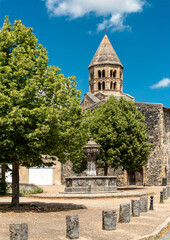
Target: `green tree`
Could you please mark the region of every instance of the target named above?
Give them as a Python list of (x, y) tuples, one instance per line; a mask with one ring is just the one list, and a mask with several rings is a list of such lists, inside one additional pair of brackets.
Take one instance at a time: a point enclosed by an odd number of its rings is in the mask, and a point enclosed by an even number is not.
[(69, 158), (71, 161), (85, 142), (86, 131), (82, 125), (82, 110), (80, 106), (80, 91), (76, 90), (76, 82), (74, 77), (66, 78), (60, 72), (59, 68), (52, 66), (48, 66), (48, 57), (46, 49), (41, 45), (37, 43), (37, 39), (33, 33), (31, 28), (26, 27), (22, 24), (21, 20), (15, 21), (13, 27), (6, 16), (3, 27), (0, 32), (0, 155), (0, 164), (12, 163), (12, 205), (19, 205), (19, 165), (28, 167), (37, 166), (52, 165), (52, 156), (50, 162), (44, 161), (42, 154), (53, 156), (57, 156), (62, 163), (66, 162)]
[(144, 116), (137, 109), (133, 102), (127, 101), (121, 97), (119, 101), (112, 95), (107, 102), (99, 104), (99, 107), (92, 112), (92, 117), (90, 127), (91, 134), (94, 139), (100, 146), (100, 154), (98, 158), (98, 166), (104, 168), (105, 175), (107, 175), (108, 167), (110, 166), (116, 169), (120, 166), (129, 172), (134, 172), (139, 170), (145, 163), (150, 153), (150, 149), (151, 145), (148, 141), (148, 136), (146, 130), (146, 126), (144, 123)]

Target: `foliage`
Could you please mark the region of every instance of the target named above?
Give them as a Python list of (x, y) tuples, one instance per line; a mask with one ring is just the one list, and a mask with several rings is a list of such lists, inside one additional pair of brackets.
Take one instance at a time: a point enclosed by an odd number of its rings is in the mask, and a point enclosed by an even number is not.
[[(43, 189), (33, 184), (20, 184), (19, 193), (21, 195), (27, 195), (41, 193), (43, 192)], [(7, 189), (6, 193), (7, 193), (11, 194), (12, 190), (12, 186), (11, 183), (6, 183)]]
[(44, 164), (42, 160), (41, 154), (49, 154), (57, 156), (63, 163), (67, 158), (67, 152), (70, 153), (78, 147), (77, 140), (80, 136), (80, 130), (82, 114), (82, 110), (79, 105), (80, 101), (80, 93), (76, 88), (76, 82), (74, 77), (68, 78), (64, 78), (64, 76), (57, 67), (47, 66), (48, 61), (47, 50), (40, 45), (37, 45), (37, 40), (32, 32), (32, 28), (26, 28), (20, 21), (15, 21), (14, 26), (9, 23), (8, 18), (6, 18), (2, 29), (0, 32), (1, 45), (0, 43), (0, 131), (0, 148), (3, 149), (1, 162), (5, 161), (11, 162), (16, 161), (25, 166), (36, 166)]
[(46, 49), (42, 45), (37, 43), (38, 41), (33, 33), (31, 28), (25, 27), (20, 20), (15, 21), (13, 27), (6, 16), (3, 27), (0, 32), (0, 144), (1, 154), (0, 163), (16, 163), (20, 165), (28, 167), (37, 166), (52, 165), (53, 158), (49, 161), (44, 162), (41, 154), (57, 156), (61, 162), (65, 163), (68, 159), (73, 160), (77, 153), (84, 143), (84, 136), (86, 132), (82, 127), (82, 110), (80, 106), (80, 91), (76, 90), (76, 84), (75, 77), (65, 78), (58, 67), (48, 66), (48, 57)]
[(145, 163), (150, 152), (151, 145), (148, 141), (148, 136), (146, 132), (146, 126), (144, 123), (144, 116), (139, 112), (135, 106), (131, 101), (126, 101), (123, 97), (118, 101), (115, 97), (111, 96), (108, 101), (99, 105), (99, 107), (92, 112), (92, 117), (90, 127), (91, 134), (94, 139), (100, 146), (100, 154), (98, 160), (98, 166), (105, 168), (105, 174), (107, 174), (107, 170), (109, 166), (116, 168), (120, 166), (129, 172), (134, 172), (139, 170)]
[(85, 111), (85, 113), (84, 113), (81, 121), (80, 130), (81, 135), (79, 137), (79, 141), (76, 143), (80, 146), (78, 148), (78, 145), (76, 149), (77, 153), (76, 154), (72, 154), (72, 156), (71, 157), (73, 166), (72, 169), (75, 173), (80, 173), (86, 169), (87, 165), (87, 158), (83, 152), (83, 148), (86, 143), (88, 142), (90, 135), (89, 123), (90, 111)]
[(35, 188), (29, 190), (23, 189), (25, 188), (20, 188), (20, 194), (23, 195), (27, 195), (41, 193), (43, 192), (43, 189), (39, 187), (35, 187)]
[(9, 189), (8, 185), (5, 180), (5, 179), (1, 177), (0, 180), (0, 195), (4, 195), (7, 194), (7, 193)]

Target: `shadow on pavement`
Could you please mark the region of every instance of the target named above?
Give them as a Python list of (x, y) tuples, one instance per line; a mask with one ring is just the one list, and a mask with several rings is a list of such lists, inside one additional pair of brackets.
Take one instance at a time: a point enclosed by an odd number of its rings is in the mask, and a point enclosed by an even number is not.
[(12, 207), (10, 203), (0, 203), (0, 212), (38, 212), (42, 213), (49, 212), (54, 212), (65, 211), (76, 210), (85, 209), (87, 208), (83, 205), (74, 204), (70, 203), (53, 203), (35, 202), (27, 203), (19, 203), (21, 204), (17, 207)]

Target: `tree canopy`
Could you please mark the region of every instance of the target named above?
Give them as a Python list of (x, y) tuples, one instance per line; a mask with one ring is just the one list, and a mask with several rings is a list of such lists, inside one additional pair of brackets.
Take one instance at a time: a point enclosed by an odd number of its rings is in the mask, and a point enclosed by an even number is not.
[(33, 33), (31, 28), (25, 27), (20, 20), (15, 21), (13, 27), (6, 16), (3, 27), (0, 32), (0, 155), (0, 163), (13, 163), (13, 192), (12, 203), (15, 204), (19, 203), (19, 187), (19, 164), (26, 167), (48, 165), (52, 164), (53, 157), (50, 162), (44, 162), (42, 154), (53, 156), (57, 156), (61, 162), (65, 162), (68, 158), (72, 160), (76, 154), (81, 155), (80, 151), (86, 140), (86, 131), (82, 122), (82, 110), (80, 106), (80, 91), (76, 90), (76, 84), (75, 77), (65, 78), (58, 67), (48, 66), (48, 55), (46, 50), (38, 41)]
[(146, 130), (146, 126), (144, 123), (144, 117), (140, 111), (138, 111), (134, 103), (130, 101), (126, 101), (123, 97), (118, 100), (113, 96), (110, 96), (109, 100), (105, 102), (100, 104), (97, 109), (92, 112), (92, 116), (90, 122), (90, 128), (91, 134), (94, 139), (100, 146), (100, 154), (98, 158), (98, 167), (104, 168), (105, 174), (107, 176), (108, 167), (110, 166), (114, 168), (122, 167), (129, 172), (134, 172), (139, 170), (145, 163), (150, 153), (150, 149), (151, 145), (148, 141), (148, 136)]

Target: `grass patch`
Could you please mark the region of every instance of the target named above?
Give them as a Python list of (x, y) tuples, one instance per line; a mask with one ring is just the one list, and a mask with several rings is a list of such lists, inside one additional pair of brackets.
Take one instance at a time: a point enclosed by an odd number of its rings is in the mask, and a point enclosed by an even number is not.
[[(43, 191), (43, 189), (33, 184), (20, 184), (20, 189), (19, 191), (20, 195), (28, 195), (42, 193)], [(8, 190), (7, 194), (11, 194), (12, 192), (12, 188), (11, 184), (8, 184)]]
[(28, 190), (27, 190), (23, 188), (20, 189), (20, 195), (27, 195), (41, 193), (43, 192), (43, 189), (39, 187), (35, 187), (35, 188)]

